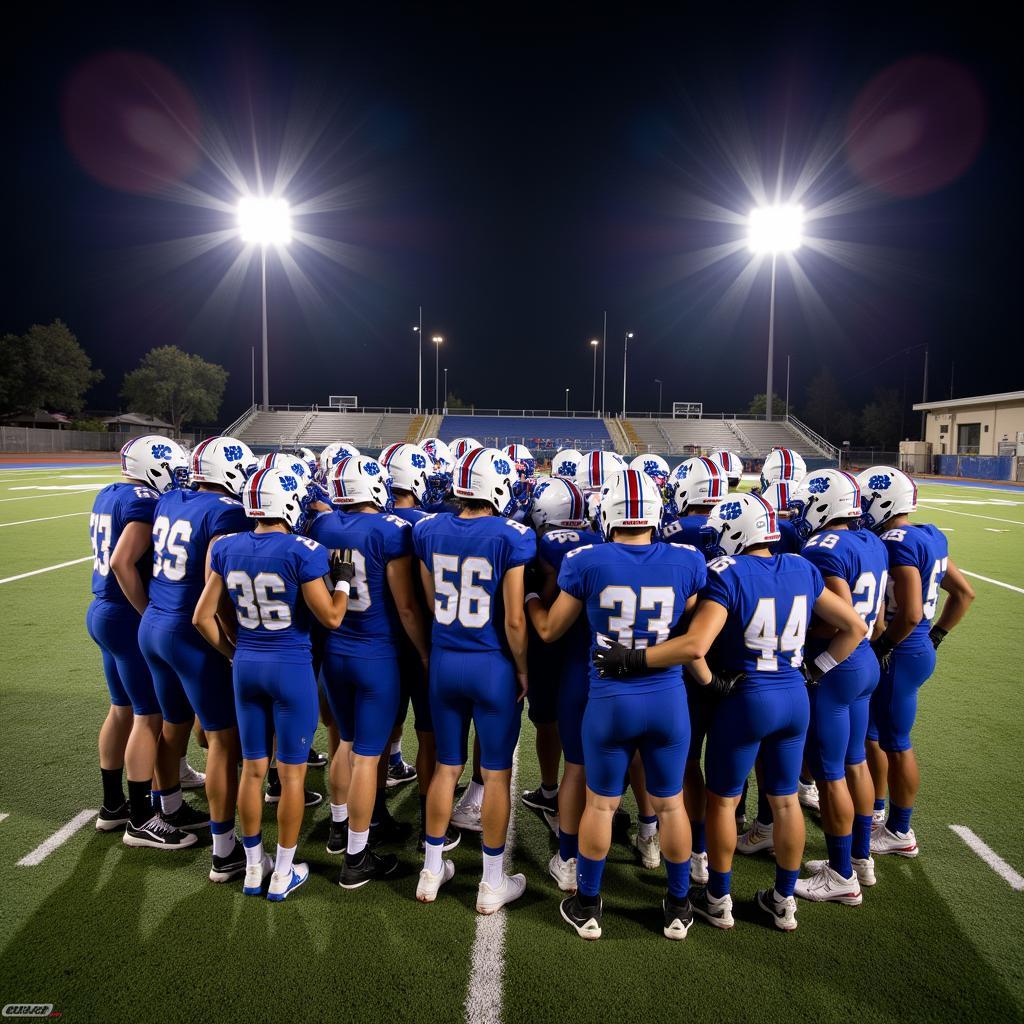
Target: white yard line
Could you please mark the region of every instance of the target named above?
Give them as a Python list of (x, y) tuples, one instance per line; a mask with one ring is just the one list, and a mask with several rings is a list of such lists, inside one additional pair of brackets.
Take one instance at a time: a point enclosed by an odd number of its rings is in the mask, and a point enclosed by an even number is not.
[[(500, 1024), (502, 1015), (504, 960), (507, 913), (504, 909), (493, 914), (477, 916), (475, 935), (471, 958), (471, 972), (465, 1004), (465, 1019), (468, 1024)], [(506, 838), (504, 861), (504, 871), (511, 871), (515, 839), (515, 812), (517, 804), (518, 745), (514, 752), (511, 773), (512, 812)]]
[(1020, 526), (1024, 526), (1024, 522), (996, 517), (983, 515), (944, 508), (929, 506), (925, 509), (929, 514), (936, 513), (946, 513), (977, 518)]
[(2, 822), (8, 818), (10, 816), (9, 813), (0, 813), (0, 822)]
[(73, 836), (80, 829), (96, 817), (99, 812), (95, 809), (89, 809), (81, 812), (74, 818), (32, 851), (17, 862), (17, 866), (36, 866)]
[(44, 500), (48, 501), (53, 498), (64, 496), (88, 494), (95, 493), (96, 487), (89, 487), (70, 491), (51, 492), (46, 494), (23, 495), (11, 498), (0, 498), (0, 502), (8, 502), (30, 500), (34, 500), (38, 502)]
[(995, 872), (999, 875), (1016, 891), (1024, 891), (1024, 877), (1005, 861), (968, 827), (959, 825), (949, 825), (950, 829), (961, 838), (970, 849), (974, 852)]
[(93, 560), (93, 555), (89, 555), (82, 558), (65, 562), (5, 578), (0, 579), (0, 584), (4, 584), (74, 565)]
[(11, 526), (22, 525), (72, 517), (88, 515), (90, 513), (86, 511), (72, 513), (59, 515), (6, 523), (0, 523), (0, 528)]
[(961, 570), (964, 575), (1019, 593), (1024, 594), (1024, 588), (1009, 584), (975, 573), (965, 570)]

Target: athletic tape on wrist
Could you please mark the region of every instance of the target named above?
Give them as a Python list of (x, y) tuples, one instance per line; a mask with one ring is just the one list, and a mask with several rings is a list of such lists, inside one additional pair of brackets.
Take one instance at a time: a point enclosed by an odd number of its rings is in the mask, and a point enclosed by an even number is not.
[(827, 651), (824, 651), (815, 658), (814, 663), (820, 670), (823, 675), (827, 673), (836, 667), (838, 663), (834, 657)]
[(338, 581), (334, 587), (334, 593), (341, 592), (347, 595), (350, 595), (350, 583), (347, 581)]

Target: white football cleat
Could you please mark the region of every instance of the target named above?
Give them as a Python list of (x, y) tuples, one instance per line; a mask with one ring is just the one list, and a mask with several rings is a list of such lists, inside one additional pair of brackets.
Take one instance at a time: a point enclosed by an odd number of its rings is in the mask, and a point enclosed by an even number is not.
[[(852, 857), (852, 864), (858, 880), (862, 888), (876, 885), (876, 880), (873, 858), (869, 857), (861, 859)], [(814, 860), (806, 862), (806, 867), (809, 873), (814, 874), (821, 870), (823, 866), (828, 866), (828, 860)]]
[(858, 878), (855, 871), (849, 878), (845, 878), (825, 862), (816, 872), (806, 879), (798, 879), (795, 885), (795, 896), (814, 902), (837, 902), (850, 906), (859, 906), (863, 899)]
[(476, 832), (482, 832), (481, 815), (481, 804), (470, 799), (469, 795), (470, 791), (468, 787), (455, 806), (451, 818), (451, 824), (460, 829)]
[(764, 825), (755, 819), (754, 823), (748, 831), (738, 838), (736, 847), (738, 852), (745, 855), (751, 855), (764, 851), (770, 854), (774, 853), (773, 824)]
[(893, 854), (907, 858), (914, 858), (918, 856), (918, 847), (913, 829), (909, 829), (907, 833), (891, 832), (886, 825), (881, 825), (873, 829), (871, 836), (870, 849), (872, 854), (881, 855)]
[(797, 929), (798, 923), (796, 917), (796, 899), (792, 896), (781, 897), (773, 888), (758, 891), (756, 895), (756, 902), (759, 909), (769, 916), (777, 929), (785, 931), (792, 931)]
[(567, 861), (562, 860), (560, 854), (556, 852), (549, 862), (549, 873), (556, 882), (560, 890), (567, 892), (575, 892), (577, 887), (576, 874), (577, 863), (575, 858), (571, 858)]
[(440, 887), (451, 879), (456, 871), (453, 861), (445, 859), (442, 863), (442, 868), (440, 872), (432, 873), (425, 868), (421, 870), (416, 890), (416, 899), (421, 902), (430, 903), (435, 901)]
[(519, 898), (525, 890), (526, 886), (525, 875), (521, 874), (510, 875), (504, 874), (502, 882), (497, 888), (493, 888), (485, 882), (481, 881), (478, 887), (476, 906), (478, 912), (485, 915), (493, 914), (507, 904)]
[(287, 874), (272, 873), (267, 895), (268, 901), (284, 901), (290, 893), (305, 883), (309, 876), (309, 869), (306, 863), (293, 863), (291, 871)]
[(264, 881), (273, 872), (274, 862), (269, 854), (264, 854), (261, 864), (246, 867), (243, 889), (243, 894), (257, 896), (261, 895)]
[(180, 773), (180, 784), (182, 790), (190, 790), (201, 789), (205, 787), (206, 777), (205, 773), (197, 771), (190, 765), (186, 763), (185, 768)]
[(658, 869), (661, 861), (659, 832), (655, 831), (651, 837), (644, 839), (638, 833), (633, 837), (632, 844), (640, 856), (642, 865), (648, 869)]
[(695, 885), (703, 886), (707, 884), (709, 879), (708, 868), (708, 855), (706, 851), (704, 852), (693, 852), (690, 859), (691, 873), (691, 882)]
[(803, 807), (815, 811), (820, 811), (819, 796), (818, 789), (816, 783), (805, 784), (798, 781), (798, 800)]

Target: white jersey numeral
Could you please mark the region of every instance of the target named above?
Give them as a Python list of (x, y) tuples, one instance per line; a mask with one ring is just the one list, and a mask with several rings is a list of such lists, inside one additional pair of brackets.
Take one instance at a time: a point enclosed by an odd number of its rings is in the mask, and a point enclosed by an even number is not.
[(614, 639), (624, 646), (637, 649), (646, 648), (649, 642), (648, 637), (634, 638), (637, 610), (653, 612), (657, 610), (658, 614), (649, 616), (644, 632), (655, 634), (653, 643), (662, 643), (667, 639), (674, 619), (675, 591), (670, 587), (641, 587), (638, 594), (632, 587), (621, 585), (609, 585), (604, 588), (599, 596), (600, 607), (617, 613), (608, 617), (608, 632), (614, 635)]
[(260, 572), (254, 578), (240, 570), (233, 570), (228, 573), (225, 583), (235, 601), (239, 626), (252, 630), (262, 626), (271, 632), (288, 628), (292, 621), (291, 607), (284, 601), (276, 600), (270, 595), (283, 593), (287, 590), (284, 580), (276, 573)]
[(167, 516), (158, 516), (154, 522), (153, 529), (154, 564), (153, 573), (154, 579), (162, 575), (172, 581), (180, 581), (185, 577), (189, 554), (186, 545), (191, 538), (192, 524), (187, 520), (176, 520), (172, 525)]
[(769, 672), (778, 671), (778, 653), (790, 654), (790, 667), (799, 668), (802, 661), (802, 654), (807, 624), (807, 599), (805, 595), (796, 595), (793, 600), (789, 616), (780, 636), (777, 631), (776, 607), (775, 598), (761, 598), (745, 630), (744, 635), (746, 646), (757, 654), (756, 670)]
[(348, 606), (348, 610), (352, 612), (363, 612), (371, 607), (372, 600), (367, 581), (365, 556), (358, 549), (352, 549), (352, 560), (356, 571), (351, 584)]
[(930, 577), (925, 601), (923, 607), (923, 615), (925, 620), (929, 622), (933, 619), (937, 605), (939, 588), (941, 580), (947, 570), (948, 558), (935, 559)]
[[(436, 554), (432, 557), (435, 595), (435, 619), (443, 625), (451, 625), (457, 620), (466, 628), (482, 628), (491, 621), (491, 596), (479, 583), (493, 579), (493, 567), (487, 559), (477, 556), (466, 557), (461, 563), (457, 556)], [(453, 580), (449, 576), (457, 577), (458, 583)]]
[(93, 554), (93, 567), (94, 571), (105, 577), (109, 574), (109, 560), (112, 526), (112, 517), (108, 514), (101, 514), (91, 513), (90, 518), (90, 536)]

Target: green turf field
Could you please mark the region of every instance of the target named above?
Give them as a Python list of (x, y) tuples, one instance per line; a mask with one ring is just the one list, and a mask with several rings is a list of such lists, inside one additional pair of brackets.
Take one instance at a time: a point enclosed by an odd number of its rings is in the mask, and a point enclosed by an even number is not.
[[(755, 921), (750, 898), (773, 877), (769, 860), (736, 858), (733, 887), (738, 926), (727, 934), (697, 923), (683, 944), (661, 938), (662, 874), (638, 868), (624, 845), (613, 848), (605, 878), (604, 939), (584, 944), (558, 919), (557, 890), (545, 871), (554, 841), (538, 817), (520, 806), (514, 814), (514, 865), (529, 876), (526, 897), (496, 918), (479, 919), (473, 909), (479, 866), (478, 840), (469, 835), (454, 855), (457, 873), (436, 904), (422, 907), (413, 898), (419, 859), (412, 844), (401, 852), (401, 878), (348, 893), (335, 884), (339, 863), (324, 852), (328, 809), (308, 813), (298, 856), (311, 865), (313, 879), (284, 905), (243, 897), (240, 882), (223, 887), (207, 882), (208, 848), (177, 853), (130, 849), (87, 824), (34, 867), (16, 863), (82, 812), (101, 803), (95, 739), (107, 707), (98, 651), (85, 634), (90, 561), (19, 579), (9, 578), (88, 556), (88, 514), (96, 483), (114, 478), (102, 468), (0, 471), (0, 615), (4, 624), (0, 671), (0, 869), (6, 879), (0, 935), (0, 1002), (49, 1002), (69, 1021), (175, 1020), (496, 1021), (674, 1021), (688, 1018), (739, 1021), (1012, 1021), (1024, 1018), (1024, 892), (1015, 890), (948, 828), (964, 824), (1017, 871), (1024, 872), (1024, 800), (1021, 771), (1024, 698), (1017, 641), (1024, 616), (1024, 492), (927, 483), (918, 517), (948, 530), (952, 556), (961, 568), (1009, 586), (972, 578), (978, 598), (961, 628), (941, 647), (936, 674), (923, 690), (915, 740), (924, 780), (913, 823), (923, 852), (916, 861), (878, 858), (879, 881), (858, 908), (800, 903), (798, 931), (787, 936)], [(516, 791), (538, 783), (532, 729), (524, 718)], [(395, 816), (416, 819), (415, 785), (391, 798)], [(808, 855), (825, 856), (820, 828), (808, 828)], [(277, 831), (268, 813), (263, 840), (272, 850)], [(408, 726), (405, 754), (412, 761), (416, 737)]]

